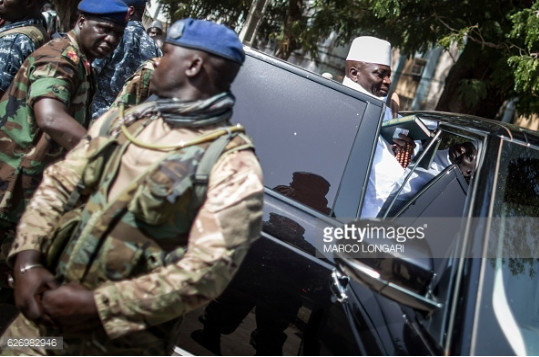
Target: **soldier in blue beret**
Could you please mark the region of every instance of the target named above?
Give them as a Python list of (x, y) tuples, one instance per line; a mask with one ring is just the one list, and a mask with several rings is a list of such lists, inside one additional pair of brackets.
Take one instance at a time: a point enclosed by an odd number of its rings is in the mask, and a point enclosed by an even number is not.
[(116, 0), (83, 0), (78, 4), (78, 9), (82, 14), (93, 17), (97, 17), (121, 25), (126, 26), (128, 19), (126, 1)]
[[(13, 238), (16, 225), (34, 191), (38, 186), (46, 167), (64, 156), (66, 152), (75, 146), (86, 133), (90, 121), (89, 110), (96, 88), (96, 81), (91, 66), (92, 60), (110, 55), (121, 39), (126, 24), (128, 7), (120, 0), (82, 0), (79, 5), (80, 13), (72, 29), (64, 37), (48, 42), (30, 54), (22, 63), (0, 100), (0, 181), (4, 183), (0, 188), (0, 266), (2, 265), (7, 251)], [(19, 9), (24, 9), (23, 4), (37, 2), (19, 1)], [(4, 8), (8, 2), (13, 7), (16, 1), (4, 2)]]
[(161, 56), (162, 52), (153, 39), (147, 34), (142, 23), (142, 19), (146, 6), (146, 0), (123, 0), (128, 6), (129, 20), (125, 29), (123, 37), (120, 43), (112, 54), (104, 58), (95, 60), (92, 64), (96, 74), (98, 83), (98, 90), (94, 98), (91, 110), (93, 120), (102, 114), (107, 111), (122, 88), (125, 82), (137, 69), (144, 61), (152, 58)]
[[(245, 58), (241, 43), (234, 32), (222, 25), (200, 20), (185, 20), (174, 24), (163, 48), (164, 55), (156, 60), (151, 82), (155, 94), (139, 105), (123, 110), (122, 106), (110, 110), (98, 118), (78, 145), (62, 160), (49, 167), (20, 222), (9, 260), (13, 265), (16, 304), (22, 311), (0, 339), (0, 345), (5, 346), (8, 339), (32, 336), (63, 336), (63, 349), (53, 353), (69, 355), (170, 355), (182, 315), (199, 307), (221, 294), (240, 266), (252, 242), (260, 236), (263, 196), (262, 172), (251, 140), (244, 133), (243, 126), (231, 125), (235, 98), (229, 90)], [(29, 355), (47, 354), (46, 347), (33, 345), (5, 352)], [(75, 226), (67, 224), (69, 216), (80, 220)]]
[(209, 21), (197, 20), (189, 18), (175, 22), (169, 29), (165, 42), (178, 46), (201, 50), (227, 59), (240, 64), (245, 60), (245, 56), (242, 45), (234, 31), (222, 25)]

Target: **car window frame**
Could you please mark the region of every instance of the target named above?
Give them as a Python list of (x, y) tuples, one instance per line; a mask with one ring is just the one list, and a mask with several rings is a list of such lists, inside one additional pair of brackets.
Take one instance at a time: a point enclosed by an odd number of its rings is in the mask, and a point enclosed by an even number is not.
[[(464, 139), (472, 140), (477, 146), (477, 164), (475, 173), (469, 182), (462, 217), (465, 221), (462, 226), (456, 237), (457, 241), (451, 256), (447, 257), (446, 265), (450, 270), (449, 274), (450, 286), (447, 287), (448, 291), (448, 295), (445, 300), (442, 313), (437, 318), (441, 319), (441, 329), (438, 337), (432, 335), (429, 329), (425, 328), (426, 316), (419, 313), (415, 313), (410, 318), (418, 319), (419, 325), (421, 325), (423, 333), (427, 333), (432, 341), (436, 342), (440, 348), (447, 352), (450, 350), (452, 333), (458, 301), (460, 285), (462, 279), (464, 259), (466, 255), (465, 250), (469, 235), (473, 234), (470, 230), (470, 222), (472, 217), (473, 205), (477, 203), (476, 191), (478, 190), (480, 179), (484, 177), (483, 168), (489, 160), (484, 158), (487, 154), (487, 146), (492, 146), (491, 137), (483, 131), (464, 128), (445, 121), (439, 121), (438, 129), (448, 134), (458, 136)], [(418, 196), (422, 193), (418, 191)]]

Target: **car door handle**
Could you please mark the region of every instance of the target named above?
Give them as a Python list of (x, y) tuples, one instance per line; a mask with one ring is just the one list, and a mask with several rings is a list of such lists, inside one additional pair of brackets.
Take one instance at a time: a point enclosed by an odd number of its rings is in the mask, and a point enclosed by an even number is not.
[(347, 301), (348, 299), (346, 292), (347, 287), (349, 283), (349, 277), (343, 274), (336, 269), (333, 269), (331, 276), (330, 289), (334, 297), (338, 302), (343, 303)]

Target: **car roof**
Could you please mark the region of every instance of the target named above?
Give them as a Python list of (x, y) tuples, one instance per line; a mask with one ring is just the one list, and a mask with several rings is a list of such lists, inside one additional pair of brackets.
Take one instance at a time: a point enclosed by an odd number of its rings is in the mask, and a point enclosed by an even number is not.
[(481, 132), (486, 135), (506, 138), (510, 141), (519, 141), (529, 145), (539, 146), (539, 132), (518, 126), (513, 124), (490, 119), (483, 118), (471, 115), (447, 112), (429, 111), (409, 111), (400, 113), (403, 115), (416, 115), (423, 119), (430, 120), (435, 120), (450, 125)]

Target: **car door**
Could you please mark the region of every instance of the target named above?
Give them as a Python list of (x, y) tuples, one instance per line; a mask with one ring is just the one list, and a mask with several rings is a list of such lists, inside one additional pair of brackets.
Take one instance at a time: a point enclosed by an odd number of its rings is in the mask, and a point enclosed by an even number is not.
[[(380, 325), (373, 324), (379, 336), (387, 336), (387, 351), (393, 354), (507, 355), (536, 354), (538, 350), (539, 306), (536, 299), (539, 283), (536, 272), (539, 266), (537, 237), (539, 209), (539, 188), (538, 183), (539, 163), (537, 134), (513, 127), (500, 128), (498, 123), (484, 123), (474, 118), (468, 120), (446, 120), (440, 127), (448, 133), (474, 140), (478, 150), (478, 168), (469, 183), (452, 166), (429, 182), (414, 196), (391, 213), (397, 218), (409, 216), (407, 223), (410, 227), (414, 221), (428, 222), (435, 229), (428, 232), (426, 239), (430, 248), (423, 256), (379, 256), (369, 259), (359, 258), (360, 264), (352, 257), (341, 256), (339, 268), (364, 284), (360, 285), (349, 284), (344, 292), (350, 302), (341, 307), (364, 305), (354, 310), (364, 313), (361, 320), (376, 320), (381, 314)], [(364, 289), (371, 291), (377, 298), (367, 300)], [(362, 341), (373, 340), (370, 332)]]
[(488, 355), (536, 355), (539, 351), (539, 305), (537, 297), (539, 290), (539, 277), (536, 273), (539, 268), (539, 245), (536, 240), (539, 227), (539, 142), (537, 133), (516, 130), (508, 135), (494, 135), (488, 143), (494, 150), (490, 151), (483, 172), (486, 179), (478, 192), (473, 208), (478, 217), (470, 227), (470, 234), (463, 257), (462, 282), (459, 286), (462, 298), (455, 308), (453, 324), (455, 333), (449, 341), (449, 351), (453, 354)]
[[(422, 181), (413, 194), (396, 186), (394, 195), (390, 195), (387, 201), (394, 201), (392, 205), (384, 205), (381, 215), (386, 221), (352, 222), (346, 225), (362, 224), (374, 229), (396, 226), (407, 229), (399, 242), (388, 235), (364, 239), (361, 246), (372, 245), (400, 246), (402, 250), (382, 252), (363, 248), (359, 252), (351, 250), (353, 254), (336, 253), (338, 260), (361, 260), (371, 280), (362, 279), (366, 284), (348, 283), (344, 292), (347, 298), (340, 306), (357, 332), (358, 345), (363, 345), (365, 354), (414, 355), (443, 355), (448, 333), (448, 322), (450, 317), (457, 267), (456, 261), (459, 242), (465, 237), (464, 233), (476, 182), (474, 176), (470, 182), (464, 178), (456, 165), (450, 165), (435, 175), (428, 172), (430, 178)], [(460, 125), (452, 125), (442, 121), (437, 127), (433, 137), (437, 150), (432, 152), (433, 156), (454, 145), (472, 140), (478, 151), (479, 163), (484, 161), (486, 134), (479, 131), (468, 131)], [(416, 179), (411, 171), (401, 185), (406, 188), (407, 180)], [(413, 239), (419, 229), (425, 233), (421, 240)], [(351, 268), (340, 273), (355, 275)], [(401, 286), (406, 286), (408, 291), (404, 296)], [(395, 300), (404, 302), (399, 304)]]
[(342, 343), (341, 336), (353, 336), (349, 325), (342, 324), (331, 327), (332, 335), (321, 338), (320, 329), (326, 322), (327, 311), (340, 292), (331, 289), (339, 286), (335, 281), (333, 261), (317, 251), (316, 247), (324, 233), (325, 228), (340, 225), (343, 220), (356, 217), (359, 211), (374, 143), (384, 107), (383, 103), (315, 74), (258, 52), (247, 50), (247, 59), (234, 84), (232, 90), (237, 99), (233, 121), (243, 124), (254, 141), (264, 174), (265, 194), (262, 235), (253, 245), (238, 273), (224, 293), (205, 307), (187, 314), (183, 323), (178, 342), (177, 353), (239, 355), (356, 354), (359, 348), (352, 343)]

